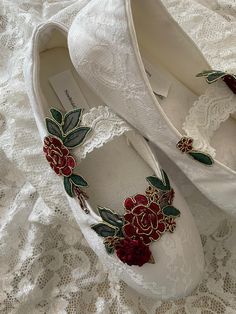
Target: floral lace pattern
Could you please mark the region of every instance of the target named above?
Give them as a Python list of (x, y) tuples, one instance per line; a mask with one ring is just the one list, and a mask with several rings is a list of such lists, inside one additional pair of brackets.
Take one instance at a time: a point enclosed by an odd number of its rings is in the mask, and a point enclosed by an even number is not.
[[(174, 167), (174, 175), (192, 210), (201, 234), (205, 254), (206, 266), (202, 282), (190, 296), (176, 301), (159, 301), (139, 296), (120, 281), (105, 272), (97, 258), (83, 237), (70, 210), (59, 178), (53, 174), (41, 152), (41, 143), (26, 94), (22, 73), (22, 64), (25, 54), (25, 48), (35, 25), (50, 18), (55, 13), (54, 20), (69, 26), (76, 14), (89, 0), (61, 1), (1, 0), (0, 32), (1, 54), (1, 61), (5, 67), (1, 67), (0, 124), (0, 164), (5, 166), (0, 168), (0, 291), (0, 313), (38, 314), (109, 313), (142, 313), (175, 314), (184, 313), (235, 314), (236, 306), (234, 298), (236, 282), (236, 251), (235, 246), (236, 224), (204, 198)], [(236, 15), (234, 8), (234, 0), (164, 0), (166, 5), (181, 24), (190, 34), (198, 44), (211, 62), (213, 68), (225, 69), (235, 73), (235, 49), (232, 45), (235, 28)], [(172, 166), (165, 164), (169, 174)]]
[(90, 126), (93, 131), (91, 136), (87, 138), (83, 144), (79, 149), (75, 151), (77, 158), (81, 159), (85, 158), (88, 153), (92, 152), (95, 148), (99, 148), (111, 140), (116, 136), (119, 136), (126, 132), (131, 130), (127, 123), (122, 119), (121, 119), (106, 106), (100, 106), (96, 108), (92, 108), (88, 113), (85, 113), (82, 117), (81, 124)]
[(236, 112), (236, 97), (228, 87), (223, 81), (218, 81), (208, 87), (204, 95), (200, 96), (198, 100), (194, 103), (192, 108), (190, 109), (189, 114), (186, 118), (183, 127), (188, 137), (194, 138), (194, 144), (195, 148), (209, 154), (213, 157), (215, 157), (216, 153), (214, 148), (210, 145), (211, 139), (215, 131), (219, 128), (222, 123), (228, 119), (230, 115)]

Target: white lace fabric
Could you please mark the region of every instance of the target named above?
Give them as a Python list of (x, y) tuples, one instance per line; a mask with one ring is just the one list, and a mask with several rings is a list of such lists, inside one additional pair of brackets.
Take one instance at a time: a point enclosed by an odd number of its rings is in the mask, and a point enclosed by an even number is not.
[[(35, 314), (73, 314), (77, 313), (122, 314), (146, 313), (151, 314), (234, 314), (236, 310), (235, 292), (236, 282), (236, 223), (224, 213), (207, 201), (174, 166), (173, 173), (179, 187), (186, 197), (200, 231), (205, 254), (206, 266), (202, 282), (190, 296), (179, 300), (164, 302), (141, 297), (106, 271), (83, 237), (70, 210), (60, 178), (53, 174), (42, 153), (42, 145), (26, 93), (22, 72), (22, 65), (25, 55), (26, 48), (34, 26), (50, 18), (69, 26), (76, 14), (89, 0), (64, 1), (0, 0), (1, 13), (0, 18), (1, 70), (0, 83), (1, 88), (0, 99), (0, 255), (0, 313)], [(165, 0), (164, 2), (175, 17), (201, 48), (213, 67), (236, 73), (236, 49), (234, 42), (236, 25), (235, 0)], [(165, 167), (171, 173), (171, 164), (166, 163)]]
[(100, 148), (106, 143), (112, 140), (115, 136), (120, 136), (126, 132), (131, 130), (131, 128), (124, 120), (120, 118), (114, 113), (106, 106), (101, 106), (93, 108), (83, 115), (81, 121), (81, 125), (87, 126), (91, 128), (91, 132), (83, 144), (77, 149), (75, 151), (76, 158), (80, 159), (84, 159), (88, 153), (92, 152), (96, 148)]
[(183, 128), (188, 136), (194, 139), (194, 147), (199, 150), (210, 154), (214, 159), (216, 154), (215, 149), (211, 146), (210, 142), (212, 137), (214, 133), (220, 126), (220, 125), (230, 117), (230, 115), (236, 112), (236, 97), (224, 82), (219, 81), (215, 83), (210, 85), (209, 86), (204, 94), (200, 96), (198, 100), (194, 103), (188, 114), (184, 123)]

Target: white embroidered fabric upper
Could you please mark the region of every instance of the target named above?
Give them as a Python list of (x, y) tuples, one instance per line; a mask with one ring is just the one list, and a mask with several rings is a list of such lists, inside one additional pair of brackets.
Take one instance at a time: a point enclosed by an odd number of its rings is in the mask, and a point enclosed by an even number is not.
[[(186, 197), (200, 231), (205, 254), (206, 265), (204, 277), (200, 285), (189, 297), (176, 301), (158, 301), (139, 296), (122, 282), (112, 278), (112, 274), (108, 274), (85, 241), (76, 223), (67, 201), (60, 178), (53, 174), (42, 153), (42, 145), (29, 103), (23, 78), (22, 69), (26, 48), (34, 26), (51, 18), (69, 26), (77, 13), (90, 0), (62, 1), (0, 0), (1, 7), (0, 26), (1, 61), (0, 128), (0, 246), (0, 313), (38, 314), (43, 313), (51, 314), (80, 313), (122, 313), (174, 314), (185, 313), (234, 314), (236, 310), (235, 294), (236, 280), (236, 249), (235, 245), (236, 223), (224, 213), (207, 201), (177, 169), (164, 157), (166, 169), (174, 169), (175, 177), (181, 190)], [(235, 43), (236, 17), (234, 0), (165, 0), (164, 2), (177, 20), (197, 43), (213, 67), (236, 73), (236, 48)]]

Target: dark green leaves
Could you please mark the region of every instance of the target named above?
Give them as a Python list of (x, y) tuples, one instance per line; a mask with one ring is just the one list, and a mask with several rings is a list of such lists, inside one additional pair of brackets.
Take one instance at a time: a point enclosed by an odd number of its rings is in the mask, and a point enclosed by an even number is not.
[(113, 236), (122, 237), (123, 237), (123, 233), (122, 229), (123, 225), (123, 220), (120, 216), (109, 209), (100, 207), (98, 207), (98, 210), (100, 215), (103, 220), (103, 222), (93, 225), (92, 224), (92, 229), (97, 232), (97, 234), (103, 237)]
[(221, 78), (223, 78), (226, 74), (227, 76), (227, 73), (220, 71), (214, 70), (210, 70), (208, 71), (204, 71), (202, 72), (197, 74), (196, 77), (206, 77), (207, 82), (210, 84), (220, 79)]
[(192, 151), (188, 153), (192, 158), (204, 164), (209, 166), (213, 165), (214, 161), (210, 155), (200, 152), (196, 151)]
[(70, 179), (74, 185), (78, 186), (78, 187), (82, 186), (87, 187), (88, 185), (88, 184), (83, 177), (78, 175), (72, 174), (70, 177)]
[(59, 138), (63, 137), (62, 136), (62, 134), (60, 128), (57, 123), (52, 120), (48, 118), (46, 118), (46, 125), (47, 129), (50, 134), (55, 136)]
[(91, 227), (99, 236), (104, 237), (115, 236), (118, 230), (118, 229), (112, 226), (105, 223), (100, 223), (96, 224), (91, 226)]
[(114, 247), (109, 246), (109, 244), (105, 243), (104, 242), (105, 248), (108, 254), (113, 254), (114, 252)]
[(123, 221), (121, 217), (117, 214), (106, 208), (98, 207), (98, 210), (101, 217), (104, 221), (114, 226), (118, 227), (122, 227), (123, 225)]
[(78, 109), (71, 111), (65, 114), (64, 121), (64, 123), (62, 127), (64, 134), (65, 134), (72, 130), (76, 127), (77, 127), (80, 121), (82, 112), (82, 109)]
[(81, 144), (82, 144), (85, 139), (86, 135), (89, 133), (91, 129), (88, 127), (79, 127), (79, 128), (71, 132), (65, 137), (63, 141), (64, 145), (68, 148), (73, 148)]
[(167, 207), (163, 208), (163, 212), (166, 216), (170, 216), (175, 217), (180, 216), (180, 211), (176, 208), (172, 206), (165, 206)]
[(61, 112), (60, 111), (53, 108), (52, 109), (51, 107), (50, 112), (53, 118), (57, 123), (61, 124), (62, 122), (63, 117)]
[(158, 178), (155, 176), (150, 176), (145, 179), (153, 186), (158, 189), (163, 191), (167, 191), (171, 189), (169, 180), (167, 174), (162, 169), (162, 180)]
[(69, 112), (64, 115), (58, 110), (54, 108), (49, 109), (53, 119), (46, 118), (46, 124), (48, 132), (52, 135), (56, 136), (62, 140), (64, 145), (68, 148), (74, 148), (83, 143), (88, 133), (90, 132), (91, 128), (87, 127), (79, 127), (79, 122), (80, 124), (83, 109), (76, 109)]
[(70, 178), (68, 177), (64, 177), (64, 187), (67, 193), (70, 197), (71, 197), (75, 196), (73, 194), (73, 187), (70, 181)]

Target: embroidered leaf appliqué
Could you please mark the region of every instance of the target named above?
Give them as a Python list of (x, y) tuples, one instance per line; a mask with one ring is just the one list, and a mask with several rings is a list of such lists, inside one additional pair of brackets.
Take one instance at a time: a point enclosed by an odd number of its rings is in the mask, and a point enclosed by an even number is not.
[(117, 228), (111, 226), (105, 223), (99, 223), (97, 224), (91, 226), (91, 227), (99, 236), (103, 237), (114, 236), (116, 234), (117, 230)]
[(77, 109), (72, 111), (71, 111), (65, 114), (63, 127), (62, 127), (64, 134), (65, 134), (74, 129), (79, 123), (81, 119), (81, 115), (83, 110), (81, 109)]
[(106, 242), (104, 245), (105, 245), (105, 248), (107, 252), (109, 255), (114, 253), (114, 248), (109, 246)]
[(46, 118), (46, 125), (47, 129), (50, 134), (55, 136), (59, 138), (63, 137), (62, 136), (61, 130), (60, 129), (56, 122), (55, 122), (52, 120), (48, 118)]
[(210, 70), (206, 71), (202, 71), (202, 72), (197, 74), (196, 77), (205, 77), (207, 82), (208, 83), (210, 84), (215, 82), (220, 79), (225, 77), (226, 75), (230, 75), (225, 72), (216, 70)]
[(204, 164), (209, 166), (213, 165), (214, 161), (210, 155), (200, 152), (196, 151), (192, 151), (188, 153), (191, 157), (200, 162)]
[(150, 176), (145, 179), (153, 186), (160, 190), (165, 191), (170, 190), (170, 183), (167, 174), (162, 169), (162, 178), (163, 180), (160, 179), (155, 176)]
[(74, 185), (79, 186), (77, 187), (83, 186), (85, 187), (86, 186), (87, 188), (88, 184), (85, 179), (81, 176), (73, 174), (70, 177), (70, 178)]
[(79, 128), (71, 132), (65, 137), (63, 142), (66, 147), (69, 148), (74, 148), (77, 146), (81, 145), (85, 139), (87, 134), (89, 133), (91, 129), (88, 127), (79, 127)]
[(119, 228), (123, 226), (123, 221), (121, 217), (115, 213), (110, 210), (106, 208), (98, 207), (98, 210), (101, 217), (104, 221)]
[(62, 118), (63, 118), (61, 113), (60, 111), (53, 108), (52, 109), (51, 107), (50, 112), (53, 118), (57, 123), (61, 124), (62, 122)]
[(70, 197), (71, 197), (75, 196), (73, 194), (73, 187), (70, 181), (69, 177), (64, 177), (64, 187), (67, 193)]
[(163, 208), (163, 213), (167, 216), (171, 216), (176, 217), (180, 215), (180, 211), (176, 208), (173, 206), (165, 206), (167, 207)]

